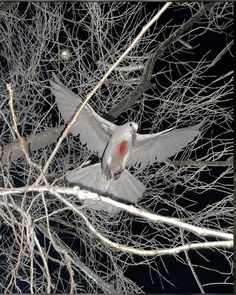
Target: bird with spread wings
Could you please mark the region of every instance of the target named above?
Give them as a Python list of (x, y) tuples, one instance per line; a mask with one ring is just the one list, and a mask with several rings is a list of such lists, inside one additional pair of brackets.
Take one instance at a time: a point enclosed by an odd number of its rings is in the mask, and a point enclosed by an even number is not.
[[(200, 134), (199, 129), (203, 123), (190, 127), (177, 129), (171, 128), (167, 130), (152, 134), (137, 134), (138, 126), (135, 122), (129, 122), (119, 126), (103, 118), (95, 112), (91, 106), (87, 103), (81, 112), (77, 120), (71, 127), (70, 132), (75, 136), (79, 135), (81, 143), (86, 145), (89, 150), (97, 154), (101, 158), (101, 162), (72, 172), (67, 175), (67, 180), (71, 183), (81, 185), (84, 187), (92, 189), (102, 194), (106, 193), (120, 200), (126, 200), (135, 204), (145, 191), (145, 186), (125, 168), (133, 166), (139, 166), (143, 168), (155, 162), (163, 162), (169, 157), (174, 155), (180, 151), (197, 136)], [(81, 98), (69, 89), (53, 74), (54, 81), (50, 80), (51, 87), (50, 88), (55, 97), (58, 108), (64, 121), (68, 122), (78, 107), (82, 102)], [(96, 204), (89, 200), (84, 203), (94, 210), (101, 210), (109, 212), (115, 212), (120, 209), (99, 200)]]

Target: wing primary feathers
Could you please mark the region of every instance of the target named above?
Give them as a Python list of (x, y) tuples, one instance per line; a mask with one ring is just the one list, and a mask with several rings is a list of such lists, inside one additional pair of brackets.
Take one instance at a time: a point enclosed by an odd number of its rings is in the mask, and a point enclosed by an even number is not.
[(128, 162), (128, 166), (136, 166), (140, 163), (142, 168), (156, 161), (161, 162), (165, 161), (167, 158), (172, 156), (181, 151), (184, 147), (195, 139), (200, 133), (200, 129), (203, 125), (204, 121), (192, 127), (175, 129), (171, 128), (167, 130), (153, 134), (136, 134), (136, 141), (133, 147), (131, 152), (131, 156)]
[[(81, 142), (87, 145), (87, 148), (101, 156), (110, 137), (116, 127), (116, 125), (109, 121), (104, 119), (96, 113), (90, 105), (86, 104), (82, 110), (76, 122), (71, 126), (70, 131), (74, 136), (80, 135)], [(51, 87), (50, 88), (56, 99), (57, 106), (64, 121), (67, 123), (71, 118), (77, 109), (80, 104), (81, 106), (82, 100), (79, 95), (77, 95), (65, 86), (58, 78), (55, 73), (52, 73), (53, 79), (54, 80), (50, 80)]]

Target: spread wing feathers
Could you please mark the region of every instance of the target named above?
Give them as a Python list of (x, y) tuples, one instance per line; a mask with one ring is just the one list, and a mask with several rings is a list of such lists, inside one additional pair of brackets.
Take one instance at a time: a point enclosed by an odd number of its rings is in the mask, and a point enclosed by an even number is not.
[(142, 168), (156, 161), (160, 162), (164, 161), (169, 157), (174, 155), (177, 153), (189, 143), (194, 140), (194, 138), (200, 134), (199, 128), (201, 127), (202, 123), (194, 126), (178, 129), (169, 129), (158, 133), (152, 134), (144, 134), (146, 135), (137, 134), (135, 143), (132, 148), (131, 153), (128, 164), (128, 166), (137, 166), (140, 164)]
[[(113, 131), (116, 127), (116, 125), (104, 119), (95, 112), (91, 106), (87, 103), (79, 115), (78, 119), (72, 126), (70, 130), (72, 134), (76, 136), (76, 135), (80, 134), (80, 139), (83, 144), (86, 144), (88, 149), (94, 152), (98, 152), (98, 155), (101, 157), (108, 141)], [(69, 89), (59, 80), (57, 76), (53, 72), (53, 77), (55, 81), (50, 80), (51, 87), (50, 88), (55, 97), (58, 108), (64, 121), (68, 122), (78, 107), (82, 102), (81, 98)]]
[[(101, 194), (105, 193), (115, 197), (119, 200), (126, 200), (132, 203), (136, 203), (139, 197), (141, 197), (146, 187), (127, 170), (126, 169), (118, 180), (112, 180), (108, 181), (103, 174), (101, 168), (101, 164), (99, 163), (94, 165), (83, 168), (77, 171), (74, 171), (67, 175), (67, 179), (70, 183), (77, 184)], [(102, 210), (111, 213), (117, 212), (122, 210), (118, 208), (101, 201), (85, 200), (84, 203), (86, 205), (90, 208), (94, 210)]]

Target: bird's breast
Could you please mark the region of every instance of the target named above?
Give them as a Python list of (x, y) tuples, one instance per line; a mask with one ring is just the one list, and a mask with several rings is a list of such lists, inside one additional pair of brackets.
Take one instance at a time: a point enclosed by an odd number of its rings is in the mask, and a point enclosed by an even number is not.
[(118, 144), (116, 150), (116, 151), (118, 155), (118, 156), (123, 157), (124, 157), (127, 152), (128, 148), (128, 144), (129, 144), (128, 140), (123, 140), (119, 143)]
[(121, 172), (125, 169), (128, 158), (132, 145), (132, 135), (128, 133), (115, 133), (117, 134), (113, 134), (113, 135), (108, 143), (103, 155), (102, 162), (102, 169), (104, 174), (108, 179), (112, 178), (116, 179), (117, 175)]

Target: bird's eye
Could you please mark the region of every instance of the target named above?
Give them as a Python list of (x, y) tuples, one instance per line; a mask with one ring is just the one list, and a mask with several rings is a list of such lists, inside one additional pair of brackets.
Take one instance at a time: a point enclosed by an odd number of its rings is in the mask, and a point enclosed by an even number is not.
[(132, 127), (132, 123), (130, 123), (129, 126)]

